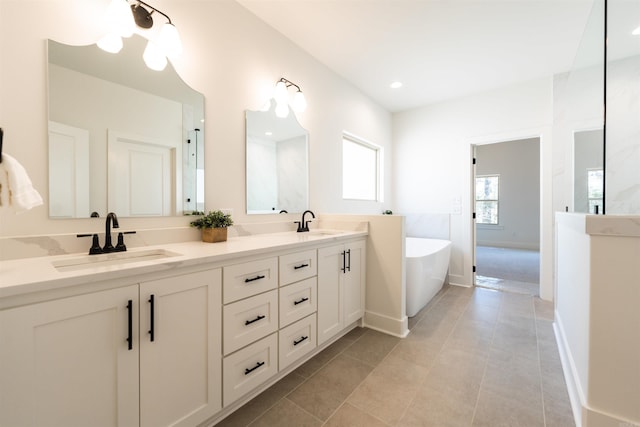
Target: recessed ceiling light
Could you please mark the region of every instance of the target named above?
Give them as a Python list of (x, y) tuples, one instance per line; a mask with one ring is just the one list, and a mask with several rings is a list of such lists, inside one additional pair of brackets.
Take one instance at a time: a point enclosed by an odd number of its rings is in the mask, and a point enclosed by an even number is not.
[(396, 89), (401, 87), (404, 85), (401, 82), (397, 81), (392, 83), (391, 82), (390, 86), (392, 89)]
[(268, 131), (264, 133), (266, 134), (264, 135), (268, 136), (272, 136), (272, 132), (270, 131)]
[(632, 35), (640, 35), (640, 26), (638, 27), (634, 30), (632, 31)]

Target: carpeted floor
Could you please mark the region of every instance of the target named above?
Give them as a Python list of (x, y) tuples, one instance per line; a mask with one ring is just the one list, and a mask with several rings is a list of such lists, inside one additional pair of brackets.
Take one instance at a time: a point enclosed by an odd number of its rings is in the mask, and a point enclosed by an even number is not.
[(518, 249), (477, 246), (476, 251), (476, 285), (484, 287), (533, 295), (539, 295), (539, 269), (540, 257), (538, 251)]

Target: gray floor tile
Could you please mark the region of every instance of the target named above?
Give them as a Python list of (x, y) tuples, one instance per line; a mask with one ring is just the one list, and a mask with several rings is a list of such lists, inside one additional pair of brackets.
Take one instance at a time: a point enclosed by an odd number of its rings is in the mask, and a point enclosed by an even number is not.
[(291, 393), (288, 398), (305, 410), (323, 421), (328, 419), (334, 412), (374, 368), (369, 365), (345, 355), (340, 354), (307, 381)]
[(387, 424), (367, 413), (345, 402), (336, 412), (324, 425), (326, 427), (385, 427)]
[(370, 365), (375, 366), (384, 359), (384, 358), (398, 343), (402, 339), (373, 330), (368, 330), (355, 342), (345, 350), (343, 354), (347, 355)]
[(322, 425), (322, 422), (287, 399), (282, 399), (262, 416), (250, 424), (251, 427), (273, 427), (286, 425), (300, 427), (318, 427)]

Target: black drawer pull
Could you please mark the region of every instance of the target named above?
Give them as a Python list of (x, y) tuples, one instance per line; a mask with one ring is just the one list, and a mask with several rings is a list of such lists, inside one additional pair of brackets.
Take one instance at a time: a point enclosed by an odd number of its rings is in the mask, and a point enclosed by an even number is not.
[(295, 270), (300, 269), (305, 267), (309, 267), (309, 264), (302, 264), (298, 266), (294, 266), (294, 268)]
[(155, 301), (154, 294), (150, 294), (150, 298), (148, 301), (150, 304), (150, 329), (148, 332), (150, 336), (150, 341), (152, 342), (154, 341), (155, 333), (154, 321)]
[(294, 301), (294, 305), (297, 305), (309, 300), (309, 298), (305, 297), (304, 297), (297, 301)]
[(258, 275), (258, 276), (251, 278), (247, 278), (245, 279), (245, 283), (247, 283), (258, 280), (265, 278), (265, 276), (263, 275)]
[(259, 368), (265, 364), (265, 362), (257, 362), (255, 366), (252, 368), (245, 368), (245, 373), (243, 374), (247, 375), (254, 371), (255, 370)]
[(128, 300), (127, 307), (127, 315), (128, 325), (127, 329), (128, 333), (126, 341), (127, 341), (128, 345), (127, 344), (128, 350), (132, 350), (133, 348), (133, 302), (132, 300)]
[(246, 320), (245, 322), (245, 326), (249, 325), (260, 320), (265, 318), (267, 316), (262, 315), (258, 315), (255, 319), (251, 320)]
[(302, 336), (299, 340), (295, 340), (293, 341), (293, 345), (296, 346), (304, 341), (308, 339), (308, 336)]

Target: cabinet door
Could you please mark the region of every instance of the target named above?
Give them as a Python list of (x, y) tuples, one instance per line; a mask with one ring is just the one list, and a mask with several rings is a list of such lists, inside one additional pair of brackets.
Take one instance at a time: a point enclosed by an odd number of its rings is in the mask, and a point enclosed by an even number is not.
[[(138, 347), (137, 342), (138, 320), (138, 286), (134, 285), (121, 288), (30, 305), (0, 312), (0, 422), (1, 426), (132, 426), (138, 424)], [(127, 337), (131, 339), (132, 349), (128, 348)]]
[(342, 245), (318, 249), (318, 284), (317, 288), (318, 300), (318, 328), (317, 332), (318, 338), (318, 345), (320, 345), (340, 331), (343, 327), (344, 323), (342, 302), (341, 297), (341, 287), (343, 271), (343, 255), (344, 247)]
[(221, 407), (221, 269), (216, 269), (142, 283), (140, 287), (140, 426), (193, 425), (205, 420), (217, 412)]
[(346, 246), (347, 255), (346, 253), (347, 270), (343, 277), (344, 281), (343, 286), (343, 301), (345, 321), (345, 327), (361, 318), (363, 314), (364, 302), (365, 265), (366, 251), (365, 241), (360, 241), (351, 243)]

